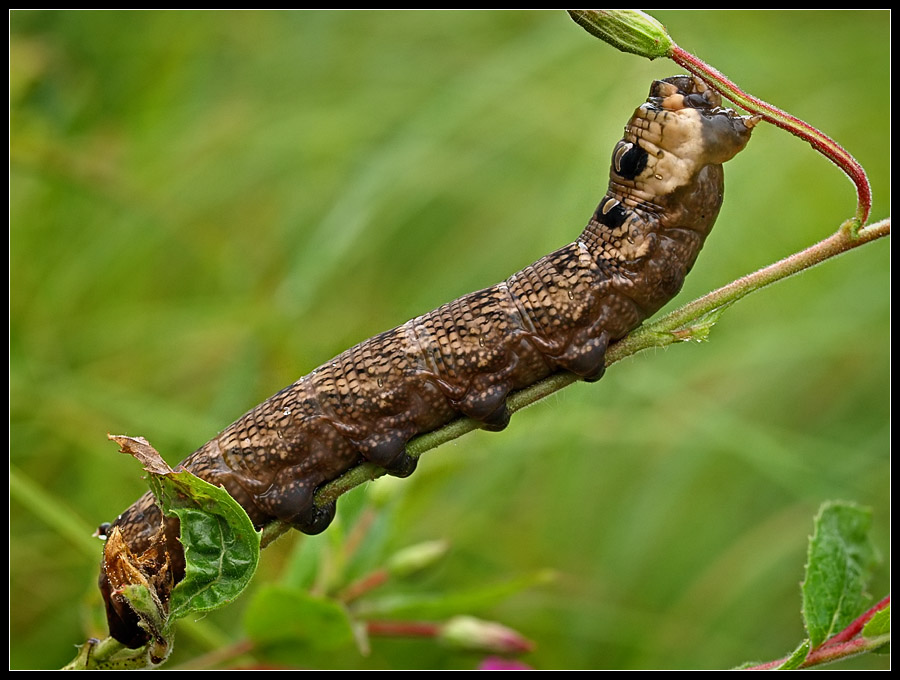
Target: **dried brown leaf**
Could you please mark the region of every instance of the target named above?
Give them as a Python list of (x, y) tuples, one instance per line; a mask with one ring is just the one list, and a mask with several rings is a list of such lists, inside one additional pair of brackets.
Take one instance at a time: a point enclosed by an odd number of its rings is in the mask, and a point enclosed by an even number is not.
[(140, 461), (146, 471), (156, 474), (168, 474), (173, 471), (155, 448), (143, 437), (132, 437), (124, 435), (116, 435), (108, 434), (108, 439), (116, 442), (120, 447), (120, 452), (130, 454)]

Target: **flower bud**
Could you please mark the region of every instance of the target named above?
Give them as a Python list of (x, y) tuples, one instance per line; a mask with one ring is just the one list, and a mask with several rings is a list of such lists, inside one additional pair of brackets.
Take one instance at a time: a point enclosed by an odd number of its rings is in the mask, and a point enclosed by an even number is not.
[(387, 567), (392, 575), (402, 577), (426, 568), (443, 558), (449, 548), (447, 541), (437, 540), (419, 543), (399, 551), (390, 558)]
[(598, 37), (622, 51), (637, 54), (652, 60), (659, 57), (667, 56), (674, 43), (667, 33), (665, 27), (651, 16), (636, 10), (567, 10), (573, 20), (594, 36)]
[(480, 650), (503, 654), (518, 654), (531, 651), (534, 646), (532, 642), (514, 630), (500, 624), (466, 616), (457, 616), (446, 622), (441, 630), (440, 639), (456, 647), (472, 650)]

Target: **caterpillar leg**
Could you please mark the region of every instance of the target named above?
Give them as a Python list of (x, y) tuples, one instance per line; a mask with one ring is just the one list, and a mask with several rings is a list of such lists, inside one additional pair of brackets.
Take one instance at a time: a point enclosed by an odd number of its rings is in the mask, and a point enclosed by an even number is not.
[(401, 454), (393, 459), (389, 466), (382, 465), (389, 475), (400, 478), (405, 478), (411, 475), (416, 469), (418, 462), (418, 457), (414, 457), (409, 455), (404, 448)]
[(474, 381), (464, 399), (457, 404), (458, 410), (466, 416), (478, 421), (482, 424), (482, 429), (489, 431), (500, 431), (506, 428), (510, 421), (510, 413), (507, 407), (506, 402), (509, 390), (505, 383), (491, 384), (491, 380)]
[(314, 493), (322, 480), (303, 465), (298, 465), (281, 469), (267, 490), (254, 498), (254, 504), (270, 517), (287, 523), (306, 533), (319, 533), (327, 527), (334, 515), (334, 504), (324, 509), (317, 508), (314, 504)]
[(594, 382), (602, 378), (605, 372), (605, 356), (609, 343), (610, 337), (608, 331), (603, 331), (596, 335), (596, 331), (592, 328), (584, 328), (575, 333), (569, 345), (563, 353), (553, 358), (560, 367), (577, 375), (587, 382)]
[(300, 514), (301, 515), (291, 522), (292, 526), (305, 534), (312, 535), (318, 534), (326, 530), (335, 517), (337, 503), (333, 502), (323, 507), (320, 507), (312, 503), (308, 509)]
[(511, 419), (511, 415), (506, 402), (506, 395), (504, 395), (504, 401), (500, 406), (482, 420), (482, 429), (489, 431), (495, 432), (504, 430), (508, 425)]
[(482, 429), (489, 431), (501, 431), (508, 426), (511, 416), (507, 404), (507, 399), (512, 387), (511, 380), (519, 365), (519, 357), (516, 352), (508, 351), (503, 357), (502, 369), (476, 375), (471, 381), (463, 398), (452, 403), (464, 415), (480, 422)]
[(354, 442), (360, 453), (366, 460), (385, 469), (392, 476), (403, 478), (412, 474), (416, 468), (418, 459), (410, 456), (406, 451), (406, 444), (415, 432), (409, 428), (374, 433), (364, 440)]

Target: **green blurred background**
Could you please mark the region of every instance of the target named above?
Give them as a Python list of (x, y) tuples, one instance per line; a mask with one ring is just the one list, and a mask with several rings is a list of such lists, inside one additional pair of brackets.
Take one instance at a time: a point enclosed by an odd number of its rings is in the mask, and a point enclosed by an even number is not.
[[(104, 634), (95, 583), (101, 544), (89, 534), (143, 493), (139, 466), (106, 441), (106, 432), (146, 436), (173, 464), (264, 398), (351, 345), (460, 295), (493, 284), (577, 235), (604, 192), (611, 149), (654, 78), (679, 72), (673, 64), (621, 54), (585, 33), (562, 12), (13, 12), (11, 18), (10, 564), (11, 668), (59, 667), (88, 635)], [(742, 301), (725, 316), (706, 345), (677, 346), (619, 363), (596, 385), (576, 385), (517, 416), (502, 434), (475, 433), (425, 456), (415, 476), (396, 484), (378, 481), (393, 496), (380, 545), (386, 551), (439, 536), (452, 542), (451, 554), (419, 587), (425, 591), (472, 587), (552, 569), (558, 578), (470, 612), (514, 626), (538, 644), (525, 661), (537, 668), (715, 668), (785, 655), (803, 636), (798, 588), (814, 513), (825, 499), (850, 499), (874, 508), (874, 542), (889, 556), (889, 245), (883, 240)], [(890, 15), (885, 12), (654, 12), (679, 44), (715, 65), (751, 92), (815, 124), (842, 143), (867, 168), (874, 192), (873, 219), (889, 217)], [(770, 126), (761, 126), (747, 150), (727, 166), (727, 198), (718, 223), (676, 305), (826, 237), (854, 210), (854, 190), (840, 172), (805, 144)], [(310, 666), (475, 668), (479, 659), (426, 644), (376, 642), (369, 658), (351, 650)], [(242, 637), (240, 613), (252, 594), (181, 633), (172, 665)], [(303, 538), (297, 534), (266, 551), (257, 582), (274, 582)], [(877, 598), (888, 592), (887, 560), (871, 586)], [(853, 661), (855, 667), (887, 666), (887, 659)]]

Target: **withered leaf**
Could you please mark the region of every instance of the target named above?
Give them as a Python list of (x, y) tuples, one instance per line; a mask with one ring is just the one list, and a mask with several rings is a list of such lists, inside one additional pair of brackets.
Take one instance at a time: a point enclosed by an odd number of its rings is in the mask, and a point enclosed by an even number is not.
[(143, 437), (132, 437), (125, 435), (116, 435), (108, 434), (108, 439), (116, 442), (120, 447), (120, 452), (130, 454), (140, 461), (146, 471), (156, 474), (168, 474), (172, 472), (172, 469), (166, 462), (155, 448)]

